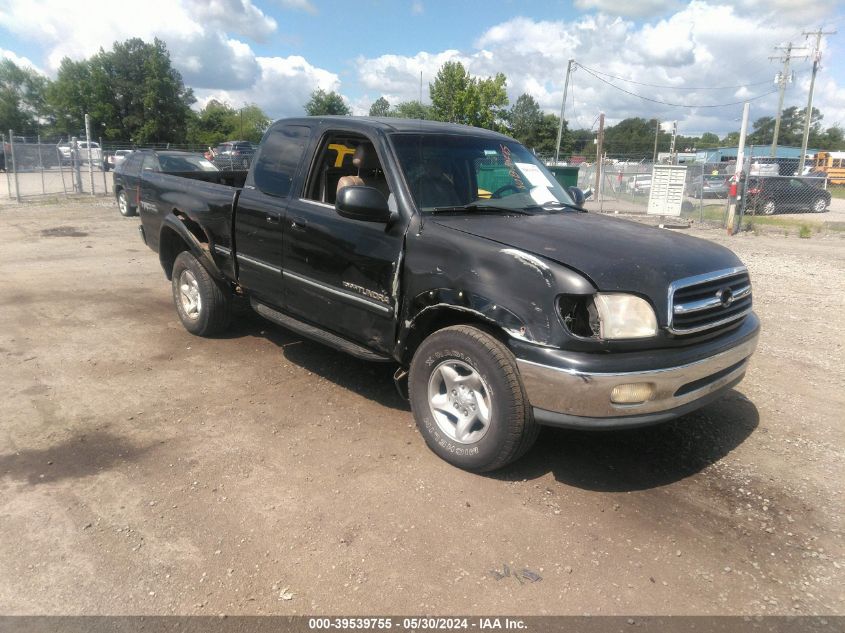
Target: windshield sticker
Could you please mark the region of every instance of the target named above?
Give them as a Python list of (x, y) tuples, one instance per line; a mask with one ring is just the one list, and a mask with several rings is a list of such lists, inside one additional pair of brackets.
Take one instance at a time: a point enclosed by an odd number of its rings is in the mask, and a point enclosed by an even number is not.
[(531, 197), (537, 204), (541, 205), (548, 202), (559, 202), (558, 200), (546, 186), (536, 186), (531, 188), (529, 193)]
[(516, 170), (512, 161), (510, 149), (506, 145), (502, 144), (500, 146), (502, 153), (504, 163), (509, 169), (509, 173), (516, 187), (521, 190), (526, 188), (519, 174)]
[(531, 184), (534, 187), (545, 187), (550, 188), (554, 186), (549, 180), (536, 165), (529, 163), (515, 163), (515, 165), (519, 170)]

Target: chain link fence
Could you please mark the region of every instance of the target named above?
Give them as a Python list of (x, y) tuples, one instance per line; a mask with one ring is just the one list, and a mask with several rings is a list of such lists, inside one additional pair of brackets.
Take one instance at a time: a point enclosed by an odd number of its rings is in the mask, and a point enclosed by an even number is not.
[[(753, 229), (758, 224), (774, 222), (758, 220), (763, 217), (797, 214), (818, 214), (828, 212), (833, 202), (828, 179), (824, 174), (795, 175), (797, 162), (752, 157), (745, 160), (734, 199), (730, 197), (736, 162), (704, 164), (695, 162), (680, 166), (683, 173), (682, 194), (674, 202), (679, 214), (659, 215), (660, 221), (676, 219), (682, 223), (712, 228), (726, 228), (731, 220), (731, 207), (733, 203), (734, 228)], [(654, 191), (653, 181), (661, 163), (641, 161), (607, 160), (597, 175), (597, 164), (581, 161), (577, 163), (577, 186), (589, 194), (585, 207), (592, 212), (629, 216), (643, 220), (650, 215), (655, 215), (653, 197), (662, 193)]]
[[(225, 142), (213, 147), (184, 144), (150, 144), (139, 146), (130, 142), (115, 142), (89, 141), (73, 138), (56, 143), (44, 142), (40, 137), (19, 136), (12, 130), (2, 136), (2, 152), (0, 156), (0, 197), (18, 202), (45, 196), (97, 195), (102, 196), (113, 196), (113, 177), (111, 173), (131, 152), (138, 149), (173, 150), (186, 151), (204, 156), (222, 171), (249, 170), (257, 148), (254, 144), (244, 141)], [(6, 191), (4, 197), (2, 189), (4, 183)]]
[(8, 139), (3, 139), (3, 149), (0, 161), (6, 187), (6, 198), (18, 201), (38, 196), (59, 195), (69, 196), (75, 194), (103, 195), (111, 193), (111, 177), (106, 175), (103, 164), (102, 154), (98, 144), (73, 141), (56, 144), (42, 142), (38, 137), (29, 142), (10, 134)]

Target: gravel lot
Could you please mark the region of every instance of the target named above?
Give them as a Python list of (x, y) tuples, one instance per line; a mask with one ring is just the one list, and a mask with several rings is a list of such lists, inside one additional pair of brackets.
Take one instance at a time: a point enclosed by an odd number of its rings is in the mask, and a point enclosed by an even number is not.
[[(732, 246), (750, 266), (764, 331), (748, 377), (723, 400), (673, 423), (644, 430), (596, 434), (544, 429), (536, 447), (516, 465), (493, 476), (476, 476), (451, 468), (426, 449), (391, 381), (392, 367), (367, 364), (307, 341), (250, 315), (222, 339), (195, 339), (181, 328), (156, 257), (138, 240), (137, 220), (121, 218), (110, 201), (0, 207), (0, 612), (6, 614), (430, 613), (445, 614), (845, 614), (842, 498), (844, 418), (845, 240), (830, 232), (805, 240), (774, 235), (726, 237), (722, 231), (701, 231), (697, 235)], [(535, 582), (490, 574), (506, 565), (542, 576)]]

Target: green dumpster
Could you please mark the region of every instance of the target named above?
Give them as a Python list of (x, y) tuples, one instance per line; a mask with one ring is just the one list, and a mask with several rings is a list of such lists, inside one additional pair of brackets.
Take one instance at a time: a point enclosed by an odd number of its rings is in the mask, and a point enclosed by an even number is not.
[(579, 166), (548, 166), (549, 171), (553, 174), (556, 180), (565, 188), (572, 186), (577, 186), (578, 180)]

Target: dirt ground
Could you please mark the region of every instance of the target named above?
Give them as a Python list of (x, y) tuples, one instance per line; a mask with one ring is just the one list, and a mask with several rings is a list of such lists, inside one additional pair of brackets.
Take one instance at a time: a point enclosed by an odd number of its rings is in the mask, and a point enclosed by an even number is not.
[[(729, 238), (720, 230), (696, 234), (733, 247), (750, 267), (764, 332), (748, 376), (728, 397), (676, 422), (638, 431), (594, 433), (544, 429), (534, 450), (510, 469), (485, 477), (454, 470), (427, 450), (391, 381), (392, 367), (360, 362), (252, 317), (243, 318), (227, 337), (194, 338), (179, 325), (157, 258), (138, 238), (137, 219), (122, 219), (110, 200), (0, 207), (0, 611), (4, 614), (724, 614), (845, 614), (843, 531), (845, 240), (835, 234), (813, 234), (812, 239), (752, 234)], [(542, 576), (535, 582), (491, 574), (505, 565)]]

